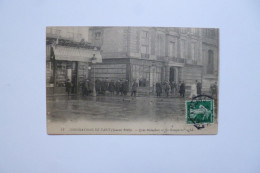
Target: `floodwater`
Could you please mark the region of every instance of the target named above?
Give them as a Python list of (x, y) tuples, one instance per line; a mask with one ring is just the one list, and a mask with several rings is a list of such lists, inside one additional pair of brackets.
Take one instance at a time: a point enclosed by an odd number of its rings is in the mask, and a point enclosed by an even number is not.
[(185, 99), (177, 97), (164, 98), (148, 97), (139, 97), (117, 96), (99, 96), (95, 97), (65, 96), (53, 96), (51, 97), (47, 97), (47, 117), (49, 121), (55, 122), (80, 121), (84, 120), (91, 121), (151, 121), (155, 122), (160, 121), (185, 121)]

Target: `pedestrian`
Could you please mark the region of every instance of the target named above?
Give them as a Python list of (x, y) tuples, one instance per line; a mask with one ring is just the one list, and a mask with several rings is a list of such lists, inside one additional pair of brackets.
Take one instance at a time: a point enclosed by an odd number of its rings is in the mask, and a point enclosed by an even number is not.
[(171, 81), (170, 84), (171, 94), (173, 97), (174, 93), (174, 81)]
[(128, 81), (129, 80), (125, 80), (125, 82), (123, 84), (123, 94), (126, 96), (129, 90)]
[(192, 98), (196, 96), (197, 96), (197, 94), (196, 83), (192, 83), (191, 86), (190, 98)]
[(169, 82), (167, 81), (165, 81), (165, 92), (167, 97), (168, 97), (170, 88)]
[(120, 80), (117, 80), (115, 84), (115, 86), (116, 94), (119, 95), (120, 89), (120, 85), (121, 87), (120, 82)]
[(177, 84), (174, 80), (173, 82), (173, 95), (176, 95), (177, 91)]
[(71, 92), (72, 85), (69, 79), (67, 79), (65, 86), (66, 87), (66, 91), (68, 95), (69, 96)]
[(109, 83), (109, 86), (108, 86), (110, 94), (113, 96), (114, 94), (115, 88), (115, 84), (113, 80), (112, 79)]
[(162, 83), (158, 82), (156, 84), (156, 91), (157, 97), (160, 97), (162, 92), (162, 89), (161, 84)]
[(185, 97), (185, 85), (184, 81), (183, 81), (180, 86), (180, 95), (181, 97)]
[(103, 79), (101, 82), (101, 94), (104, 95), (105, 95), (105, 94), (107, 87), (107, 82)]
[(81, 83), (82, 92), (82, 96), (85, 96), (86, 92), (86, 90), (85, 85), (86, 81), (83, 81), (82, 85)]
[(217, 82), (215, 82), (215, 83), (211, 85), (210, 90), (211, 88), (211, 96), (213, 97), (217, 97)]
[(95, 82), (95, 89), (97, 94), (101, 93), (101, 81), (98, 79), (96, 79)]
[(177, 85), (177, 93), (181, 93), (180, 92), (181, 81), (179, 81)]
[(85, 94), (87, 97), (90, 93), (90, 84), (88, 83), (90, 83), (88, 79), (84, 84), (85, 85), (84, 89), (85, 87)]
[(197, 95), (201, 95), (201, 92), (202, 86), (201, 82), (199, 82), (196, 80), (197, 94)]
[(132, 87), (132, 91), (131, 96), (135, 95), (133, 96), (136, 97), (137, 87), (138, 87), (138, 83), (134, 80)]
[(119, 90), (121, 97), (124, 93), (124, 81), (122, 80), (120, 80), (120, 88)]
[(109, 82), (107, 77), (104, 81), (104, 95), (106, 95), (106, 92), (109, 91)]

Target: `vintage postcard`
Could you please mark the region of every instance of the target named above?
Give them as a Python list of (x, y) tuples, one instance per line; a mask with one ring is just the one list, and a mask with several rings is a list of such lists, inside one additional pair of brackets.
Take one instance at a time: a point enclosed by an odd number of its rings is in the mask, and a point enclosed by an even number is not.
[(120, 134), (137, 135), (200, 134), (217, 134), (218, 128), (219, 50), (219, 29), (213, 28), (156, 27), (111, 27), (107, 26), (69, 27), (50, 27), (46, 27), (46, 74), (47, 134), (108, 134), (115, 135)]

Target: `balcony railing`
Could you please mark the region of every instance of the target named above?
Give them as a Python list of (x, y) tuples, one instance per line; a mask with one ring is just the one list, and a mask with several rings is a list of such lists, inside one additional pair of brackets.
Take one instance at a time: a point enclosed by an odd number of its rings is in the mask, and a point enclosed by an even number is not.
[(184, 63), (184, 59), (180, 58), (173, 57), (169, 57), (169, 61), (171, 61), (179, 63)]
[(169, 61), (180, 63), (185, 63), (185, 59), (181, 58), (172, 57), (162, 56), (157, 56), (157, 60), (160, 60), (168, 62)]
[(189, 59), (185, 59), (185, 63), (188, 64), (192, 64), (197, 65), (198, 63), (198, 61), (197, 60)]

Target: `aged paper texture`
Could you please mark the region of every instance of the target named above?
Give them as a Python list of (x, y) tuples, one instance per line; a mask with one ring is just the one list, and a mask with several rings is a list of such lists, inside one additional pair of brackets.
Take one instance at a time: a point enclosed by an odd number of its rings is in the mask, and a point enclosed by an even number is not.
[(90, 27), (46, 27), (46, 78), (47, 134), (132, 134), (136, 135), (175, 134), (217, 134), (218, 126), (219, 47), (219, 30), (214, 28), (191, 28), (169, 27)]

